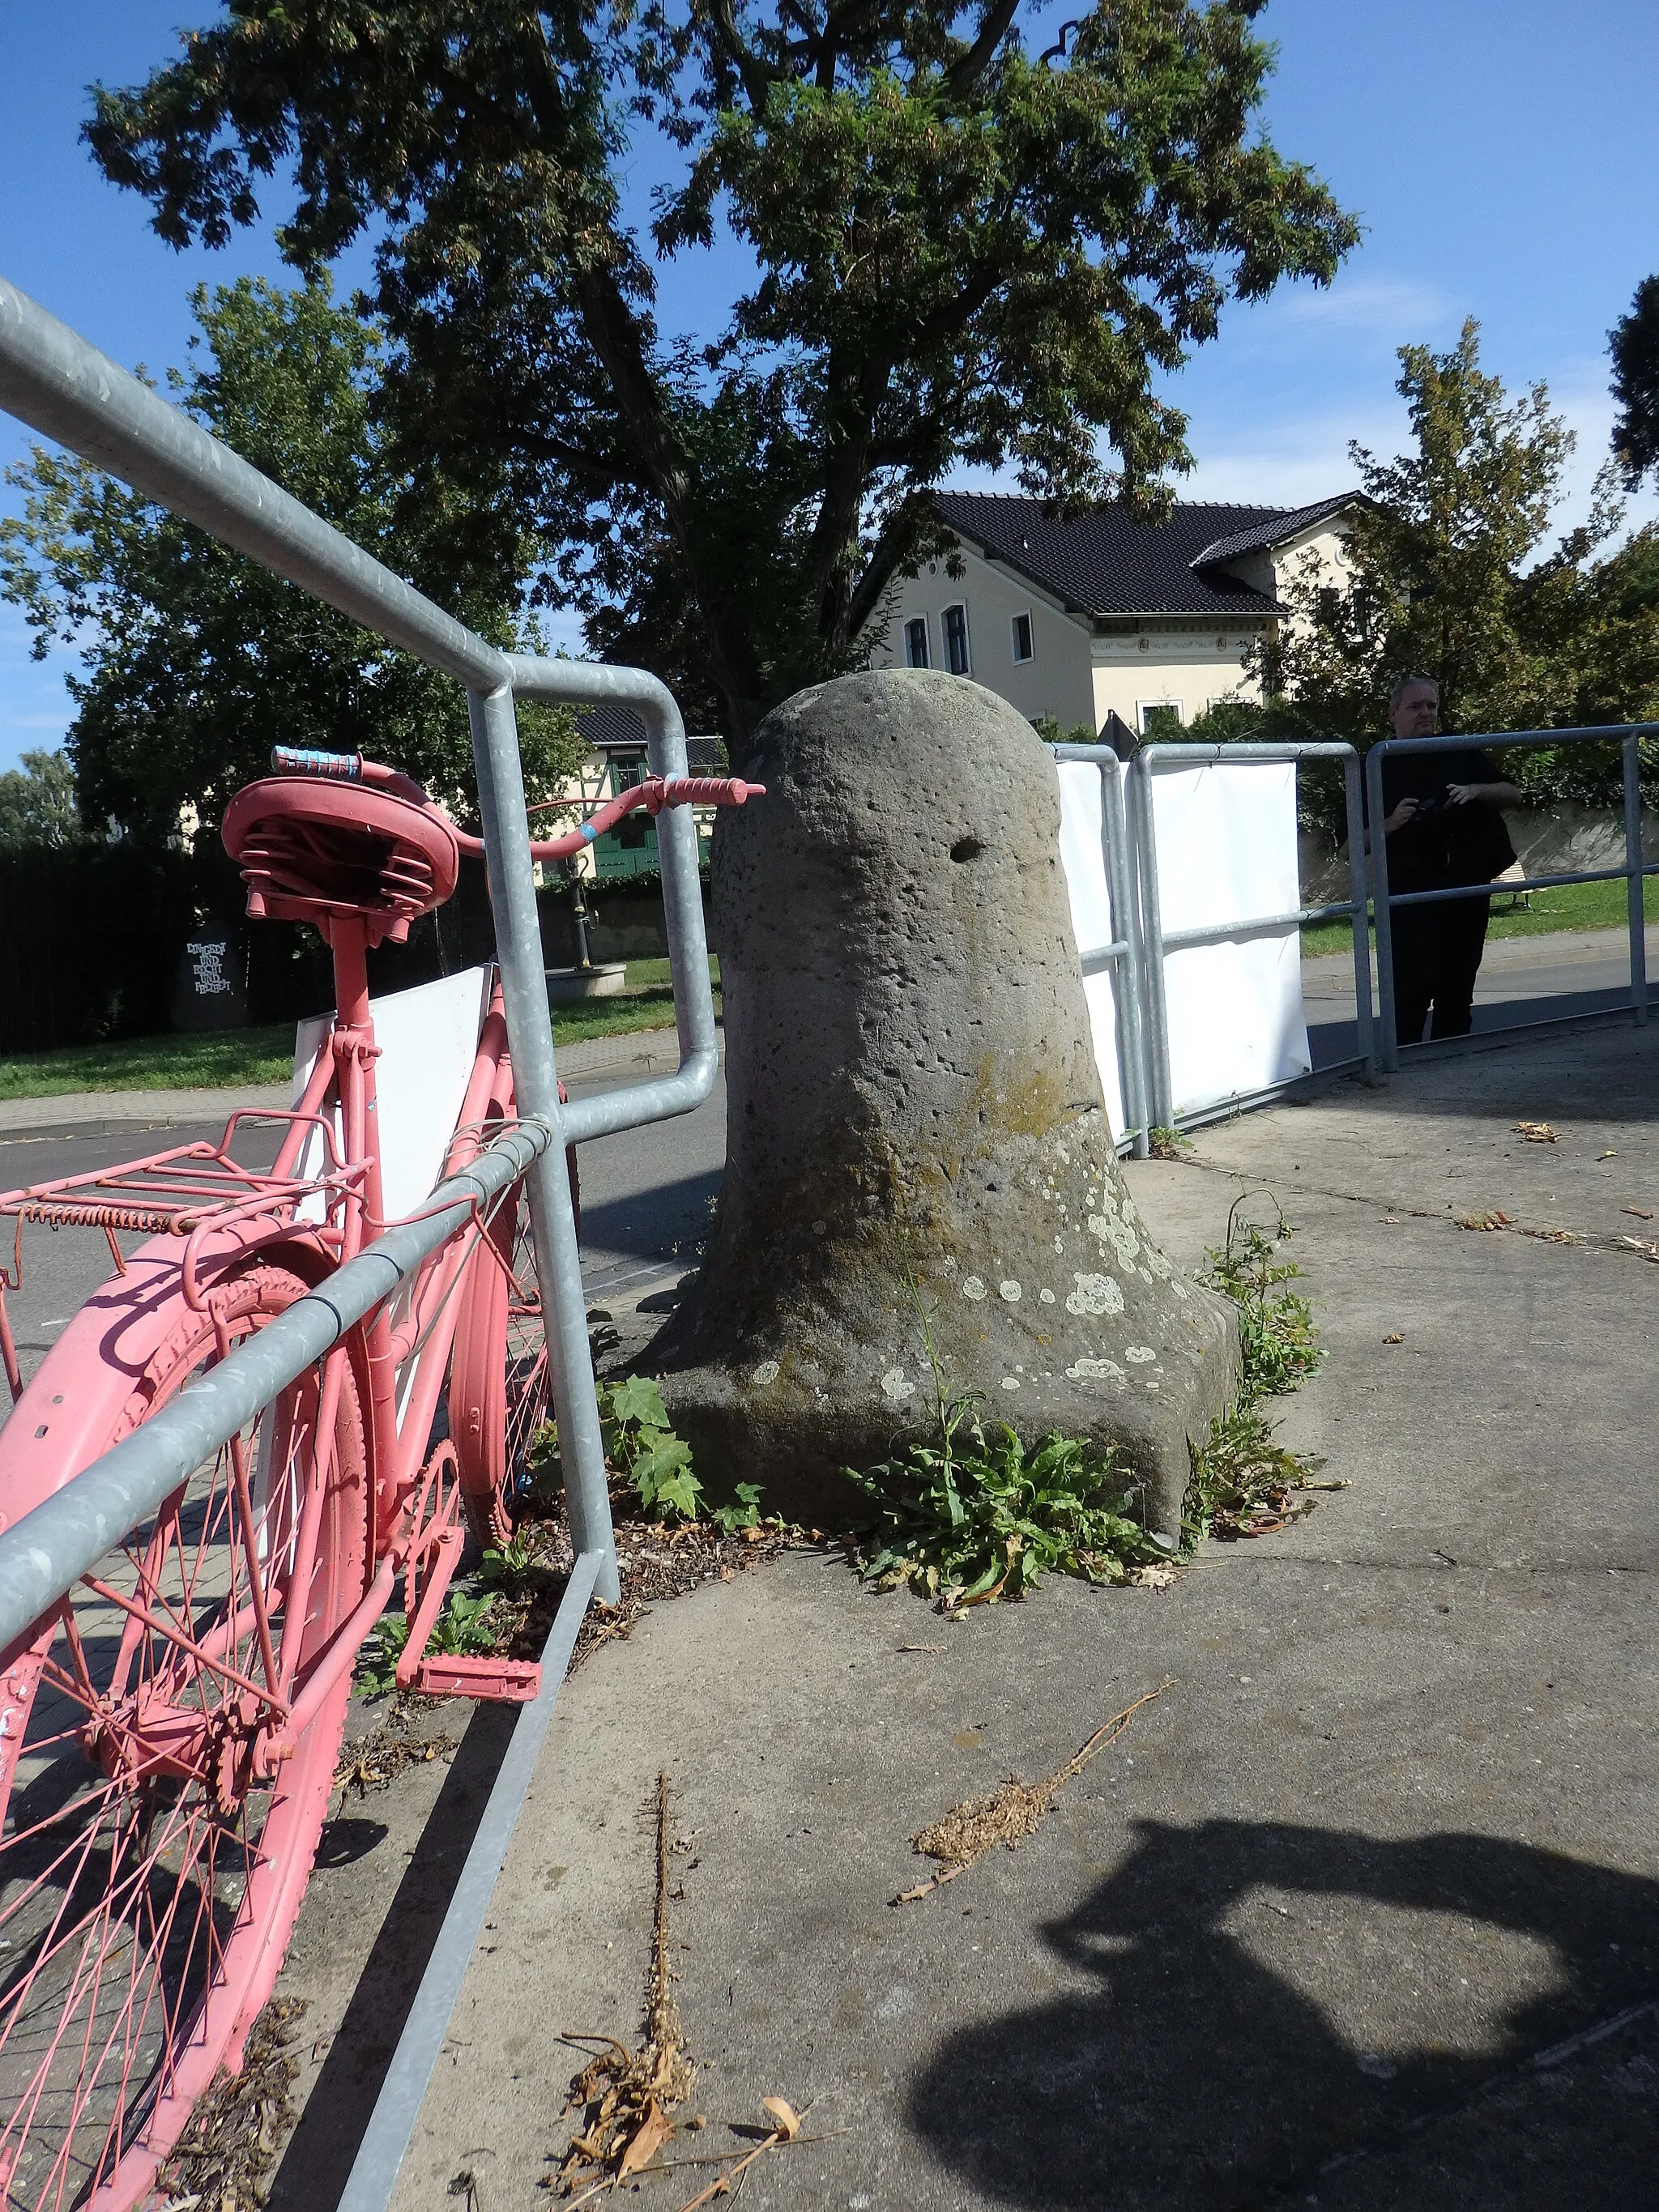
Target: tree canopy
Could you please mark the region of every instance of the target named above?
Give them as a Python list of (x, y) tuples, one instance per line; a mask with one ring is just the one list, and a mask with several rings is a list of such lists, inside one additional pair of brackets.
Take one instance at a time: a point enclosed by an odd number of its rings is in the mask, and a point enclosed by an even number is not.
[[(1403, 346), (1397, 387), (1408, 407), (1413, 443), (1406, 453), (1386, 461), (1357, 443), (1349, 448), (1365, 498), (1352, 514), (1346, 592), (1311, 568), (1286, 589), (1290, 615), (1253, 664), (1267, 703), (1225, 702), (1200, 735), (1218, 738), (1261, 732), (1346, 737), (1363, 748), (1388, 732), (1388, 690), (1399, 676), (1421, 672), (1441, 684), (1443, 727), (1480, 732), (1601, 725), (1659, 715), (1659, 531), (1649, 527), (1617, 542), (1624, 515), (1609, 470), (1601, 472), (1588, 521), (1547, 546), (1575, 440), (1540, 382), (1515, 397), (1480, 367), (1478, 324), (1468, 319), (1451, 350)], [(1617, 759), (1571, 748), (1514, 756), (1510, 772), (1536, 793), (1608, 801), (1619, 789)]]
[(63, 849), (81, 842), (82, 833), (70, 763), (61, 751), (35, 750), (21, 752), (19, 768), (0, 773), (0, 850)]
[(1645, 278), (1638, 286), (1630, 311), (1608, 336), (1613, 367), (1613, 393), (1620, 409), (1613, 433), (1613, 452), (1622, 468), (1626, 489), (1634, 491), (1650, 470), (1659, 473), (1659, 275)]
[[(460, 688), (76, 457), (39, 447), (9, 477), (24, 493), (23, 515), (0, 523), (0, 593), (22, 606), (41, 656), (56, 639), (81, 649), (82, 672), (68, 678), (77, 710), (67, 741), (81, 811), (89, 824), (153, 842), (177, 834), (185, 808), (211, 830), (237, 787), (265, 769), (273, 742), (364, 752), (396, 763), (425, 781), (469, 819), (477, 817), (466, 703)], [(429, 477), (416, 498), (371, 420), (381, 347), (374, 328), (333, 301), (325, 273), (292, 291), (252, 281), (191, 295), (200, 336), (191, 340), (194, 366), (169, 378), (184, 409), (386, 563), (420, 580), (453, 519), (447, 487)], [(570, 769), (577, 750), (570, 716), (532, 706), (521, 709), (527, 777), (546, 795)], [(514, 641), (502, 600), (476, 590), (447, 597), (462, 617), (505, 644)]]
[[(544, 595), (581, 610), (599, 648), (654, 667), (738, 744), (768, 704), (852, 660), (892, 580), (935, 549), (927, 493), (954, 465), (1015, 468), (1024, 487), (1067, 507), (1117, 492), (1155, 501), (1165, 472), (1188, 465), (1184, 419), (1152, 384), (1214, 332), (1226, 297), (1261, 298), (1287, 276), (1328, 282), (1358, 230), (1315, 175), (1279, 153), (1259, 125), (1273, 51), (1252, 29), (1266, 0), (1102, 0), (1049, 34), (1012, 0), (232, 0), (224, 16), (137, 89), (99, 90), (88, 137), (110, 177), (147, 195), (164, 239), (218, 244), (257, 216), (267, 179), (298, 188), (281, 245), (296, 267), (316, 269), (366, 231), (376, 240), (376, 307), (397, 349), (386, 414), (412, 483), (435, 470), (457, 489), (456, 573), (509, 577), (522, 517), (547, 548)], [(722, 234), (735, 241), (754, 275), (722, 322), (695, 338), (659, 326), (658, 275)], [(645, 222), (629, 208), (629, 169), (644, 156), (669, 167)]]

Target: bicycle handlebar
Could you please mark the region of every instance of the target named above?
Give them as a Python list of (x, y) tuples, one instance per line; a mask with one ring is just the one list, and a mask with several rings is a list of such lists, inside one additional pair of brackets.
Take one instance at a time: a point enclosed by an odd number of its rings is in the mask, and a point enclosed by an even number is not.
[[(679, 805), (742, 805), (751, 797), (764, 796), (764, 787), (738, 778), (649, 777), (601, 805), (586, 822), (558, 838), (531, 842), (532, 859), (537, 861), (562, 860), (580, 853), (629, 812), (643, 806), (650, 816)], [(367, 760), (361, 753), (335, 754), (311, 749), (276, 746), (270, 754), (273, 772), (339, 781), (371, 783), (392, 789), (448, 818), (447, 815), (414, 780), (385, 764)], [(480, 858), (486, 853), (483, 842), (450, 824), (462, 852)]]

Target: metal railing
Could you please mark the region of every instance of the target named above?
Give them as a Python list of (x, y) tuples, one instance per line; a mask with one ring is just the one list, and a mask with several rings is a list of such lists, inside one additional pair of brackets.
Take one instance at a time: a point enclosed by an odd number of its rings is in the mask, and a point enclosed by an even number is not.
[(1140, 937), (1135, 924), (1133, 878), (1125, 806), (1123, 763), (1110, 745), (1060, 744), (1053, 748), (1057, 763), (1079, 763), (1097, 768), (1101, 785), (1102, 859), (1111, 915), (1111, 939), (1103, 945), (1078, 947), (1085, 978), (1109, 968), (1113, 972), (1113, 1000), (1120, 1086), (1126, 1121), (1124, 1135), (1138, 1158), (1147, 1157), (1149, 1136), (1142, 1014), (1145, 994)]
[[(1421, 753), (1619, 743), (1621, 746), (1626, 859), (1623, 866), (1526, 877), (1519, 887), (1530, 890), (1580, 883), (1626, 879), (1630, 968), (1629, 1008), (1636, 1023), (1645, 1024), (1648, 1012), (1644, 879), (1659, 866), (1643, 859), (1638, 747), (1642, 738), (1659, 735), (1659, 722), (1623, 726), (1380, 740), (1367, 751), (1364, 770), (1369, 823), (1378, 826), (1385, 820), (1382, 775), (1389, 757)], [(1386, 834), (1371, 837), (1375, 927), (1376, 941), (1380, 1066), (1392, 1073), (1399, 1066), (1392, 921), (1395, 908), (1493, 896), (1496, 882), (1408, 892), (1392, 892), (1389, 885)], [(1492, 1025), (1481, 1036), (1553, 1026), (1588, 1018), (1583, 1013)], [(1352, 809), (1349, 823), (1351, 860), (1354, 848)]]
[[(1361, 771), (1357, 750), (1346, 742), (1310, 742), (1209, 744), (1153, 744), (1143, 746), (1133, 757), (1128, 777), (1128, 813), (1137, 892), (1146, 999), (1142, 1030), (1146, 1057), (1146, 1085), (1153, 1126), (1175, 1127), (1164, 963), (1168, 953), (1195, 946), (1232, 941), (1346, 916), (1352, 932), (1358, 1053), (1318, 1071), (1322, 1075), (1360, 1067), (1370, 1073), (1375, 1065), (1364, 850)], [(1309, 759), (1340, 760), (1343, 766), (1349, 849), (1351, 896), (1346, 900), (1167, 933), (1162, 926), (1152, 778), (1161, 769), (1206, 765), (1293, 763)], [(1184, 1127), (1268, 1102), (1307, 1079), (1304, 1074), (1227, 1098), (1179, 1118)]]
[(360, 2155), (348, 2189), (355, 2212), (388, 2202), (465, 1960), (470, 1956), (588, 1599), (615, 1601), (618, 1580), (565, 1145), (692, 1110), (712, 1090), (719, 1059), (691, 816), (676, 810), (657, 823), (681, 1065), (673, 1075), (560, 1108), (514, 708), (518, 696), (567, 703), (626, 702), (643, 715), (653, 773), (687, 774), (684, 732), (672, 696), (648, 672), (506, 654), (460, 623), (8, 283), (0, 279), (0, 407), (460, 684), (466, 689), (503, 999), (521, 1127), (438, 1188), (419, 1221), (392, 1229), (0, 1538), (0, 1640), (18, 1636), (199, 1464), (379, 1304), (489, 1196), (526, 1176), (576, 1569), (546, 1644), (542, 1696), (526, 1708), (434, 1952), (433, 1974), (407, 2024), (371, 2124), (372, 2161)]

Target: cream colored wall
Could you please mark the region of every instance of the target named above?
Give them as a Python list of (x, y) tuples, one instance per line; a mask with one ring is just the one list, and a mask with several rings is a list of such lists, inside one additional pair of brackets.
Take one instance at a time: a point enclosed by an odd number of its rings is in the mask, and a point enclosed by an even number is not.
[(1133, 730), (1139, 730), (1139, 709), (1142, 703), (1179, 703), (1183, 721), (1189, 721), (1217, 700), (1240, 691), (1251, 697), (1255, 690), (1245, 682), (1242, 658), (1265, 625), (1254, 622), (1235, 622), (1223, 627), (1151, 623), (1093, 640), (1093, 692), (1097, 729), (1114, 709)]
[[(1135, 731), (1142, 703), (1178, 702), (1187, 722), (1219, 699), (1238, 693), (1255, 697), (1256, 688), (1244, 678), (1243, 656), (1267, 625), (1249, 619), (1145, 621), (1091, 637), (1089, 626), (1009, 569), (962, 545), (963, 576), (951, 579), (941, 559), (896, 586), (884, 607), (885, 638), (870, 654), (872, 667), (903, 665), (905, 623), (920, 616), (928, 623), (930, 665), (944, 666), (943, 610), (956, 602), (967, 606), (971, 678), (1009, 700), (1028, 719), (1048, 714), (1066, 730), (1086, 722), (1098, 731), (1114, 709)], [(1279, 548), (1242, 557), (1230, 572), (1267, 596), (1279, 598), (1294, 576), (1346, 588), (1350, 576), (1345, 556), (1346, 524), (1339, 518), (1319, 523)], [(1034, 659), (1024, 665), (1012, 661), (1011, 617), (1022, 611), (1032, 616)]]
[[(943, 559), (924, 566), (917, 576), (900, 582), (884, 606), (884, 639), (871, 653), (872, 667), (905, 665), (905, 624), (921, 617), (928, 623), (930, 666), (945, 667), (942, 615), (947, 606), (962, 603), (967, 611), (970, 677), (1007, 700), (1027, 719), (1049, 714), (1066, 730), (1090, 720), (1093, 710), (1089, 631), (1086, 623), (1070, 616), (1024, 579), (964, 544), (959, 549), (964, 574), (951, 579)], [(1034, 656), (1027, 664), (1012, 659), (1012, 617), (1021, 611), (1031, 616)]]
[(1340, 519), (1327, 521), (1273, 550), (1273, 580), (1265, 587), (1283, 599), (1293, 586), (1332, 586), (1346, 592), (1352, 580), (1346, 551), (1347, 525)]

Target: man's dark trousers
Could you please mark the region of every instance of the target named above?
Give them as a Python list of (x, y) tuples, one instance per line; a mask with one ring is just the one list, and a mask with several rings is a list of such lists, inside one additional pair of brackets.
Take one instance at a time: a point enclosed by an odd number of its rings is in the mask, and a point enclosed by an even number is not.
[(1421, 1042), (1425, 1022), (1433, 1006), (1431, 1038), (1468, 1035), (1471, 1030), (1473, 994), (1482, 957), (1490, 911), (1490, 896), (1473, 896), (1394, 908), (1391, 915), (1396, 1040), (1401, 1044)]

